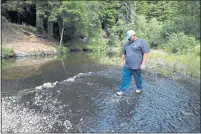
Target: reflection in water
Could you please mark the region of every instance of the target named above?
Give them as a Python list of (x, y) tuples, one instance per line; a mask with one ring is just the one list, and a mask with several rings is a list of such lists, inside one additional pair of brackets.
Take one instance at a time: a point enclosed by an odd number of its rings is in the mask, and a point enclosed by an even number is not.
[(61, 60), (64, 70), (64, 71), (66, 75), (67, 71), (63, 60)]
[(40, 67), (46, 63), (51, 61), (55, 59), (57, 57), (53, 56), (49, 56), (47, 57), (38, 57), (20, 58), (16, 59), (12, 58), (13, 59), (2, 60), (2, 75), (3, 79), (20, 79), (24, 78), (29, 77), (40, 74), (41, 73), (39, 69)]
[(80, 73), (93, 72), (95, 72), (103, 70), (109, 66), (100, 63), (102, 58), (103, 59), (108, 56), (104, 55), (106, 54), (96, 53), (87, 53), (79, 52), (77, 53), (70, 53), (70, 54), (63, 57), (62, 56), (39, 57), (33, 57), (16, 59), (6, 60), (3, 62), (2, 73), (2, 83), (3, 95), (13, 94), (21, 90), (41, 85), (44, 83), (50, 82), (61, 81), (68, 78)]
[(20, 79), (34, 76), (35, 75), (40, 75), (42, 72), (41, 71), (43, 67), (43, 66), (47, 69), (51, 71), (54, 71), (54, 69), (57, 69), (60, 64), (58, 63), (60, 62), (62, 63), (62, 67), (64, 72), (67, 73), (67, 69), (66, 66), (77, 66), (81, 65), (82, 66), (83, 64), (87, 66), (88, 65), (90, 65), (100, 63), (100, 59), (102, 59), (107, 55), (99, 53), (85, 53), (79, 52), (81, 53), (72, 53), (69, 55), (62, 57), (64, 56), (60, 56), (54, 57), (56, 56), (40, 57), (29, 57), (16, 59), (12, 58), (13, 59), (2, 60), (2, 73), (3, 79)]

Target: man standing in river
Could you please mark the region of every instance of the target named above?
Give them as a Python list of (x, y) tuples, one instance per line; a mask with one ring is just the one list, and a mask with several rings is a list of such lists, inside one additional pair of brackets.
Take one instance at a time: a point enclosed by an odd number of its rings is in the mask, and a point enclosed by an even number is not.
[(125, 66), (123, 67), (123, 71), (122, 82), (120, 87), (120, 91), (116, 93), (118, 96), (122, 96), (125, 92), (129, 85), (131, 80), (131, 76), (133, 75), (137, 88), (136, 93), (141, 93), (143, 88), (142, 83), (142, 81), (141, 70), (145, 69), (145, 66), (147, 59), (148, 52), (150, 52), (150, 50), (146, 42), (142, 39), (136, 37), (135, 31), (131, 30), (129, 30), (126, 35), (126, 37), (128, 40), (128, 41), (124, 46), (123, 52), (121, 60), (121, 66)]

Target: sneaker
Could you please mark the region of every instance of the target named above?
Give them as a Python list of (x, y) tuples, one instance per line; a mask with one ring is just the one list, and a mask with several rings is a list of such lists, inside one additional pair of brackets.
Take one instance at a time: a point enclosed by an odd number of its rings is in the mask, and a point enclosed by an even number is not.
[(141, 93), (143, 91), (141, 89), (137, 89), (136, 92), (137, 93)]
[(124, 93), (121, 91), (120, 91), (115, 94), (118, 96), (122, 96)]

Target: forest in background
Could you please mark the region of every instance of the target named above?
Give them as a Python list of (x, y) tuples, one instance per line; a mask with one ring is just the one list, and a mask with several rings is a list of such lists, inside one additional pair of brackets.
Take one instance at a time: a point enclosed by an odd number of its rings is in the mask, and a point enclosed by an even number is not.
[(125, 42), (125, 32), (131, 29), (135, 30), (138, 37), (145, 39), (151, 48), (163, 49), (171, 53), (184, 54), (191, 52), (195, 52), (200, 57), (200, 1), (129, 1), (125, 0), (121, 1), (52, 1), (43, 0), (45, 1), (27, 0), (21, 1), (5, 0), (1, 0), (2, 8), (2, 15), (10, 21), (19, 24), (31, 25), (36, 28), (37, 35), (55, 39), (62, 44), (68, 46), (68, 42), (76, 40), (80, 40), (86, 43), (86, 46), (91, 49), (103, 50), (117, 48), (121, 50), (122, 46)]

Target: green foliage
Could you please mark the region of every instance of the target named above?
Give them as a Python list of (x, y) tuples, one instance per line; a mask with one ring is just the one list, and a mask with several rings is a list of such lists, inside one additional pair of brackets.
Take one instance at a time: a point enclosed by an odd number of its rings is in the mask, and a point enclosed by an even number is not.
[[(54, 4), (52, 3), (52, 4), (50, 4), (51, 6), (48, 6), (49, 7), (49, 12), (47, 12), (48, 13), (48, 21), (56, 22), (59, 16), (59, 11), (58, 11), (59, 7), (61, 6), (60, 3), (56, 3)], [(53, 4), (53, 5), (52, 5)]]
[(86, 36), (87, 32), (87, 30), (89, 23), (87, 15), (86, 6), (86, 2), (82, 1), (62, 1), (60, 6), (56, 7), (53, 8), (51, 13), (49, 17), (50, 22), (51, 21), (55, 21), (59, 19), (60, 18), (62, 19), (63, 27), (67, 28), (67, 32), (68, 30), (68, 28), (75, 28), (75, 32), (71, 33), (76, 37), (82, 36)]
[(149, 5), (147, 1), (137, 1), (135, 2), (136, 8), (136, 13), (139, 15), (143, 15), (147, 14), (147, 13), (149, 10)]
[(196, 47), (195, 45), (194, 52), (196, 56), (200, 56), (200, 45), (197, 45)]
[(87, 44), (87, 48), (92, 50), (95, 51), (99, 51), (97, 52), (104, 51), (105, 51), (107, 47), (107, 41), (109, 40), (104, 38), (105, 33), (102, 29), (101, 31), (101, 34), (98, 35), (91, 39), (89, 43)]
[(61, 54), (57, 55), (56, 59), (59, 60), (64, 60), (69, 56), (66, 52), (65, 54)]
[(69, 55), (68, 56), (69, 49), (68, 48), (63, 46), (58, 46), (60, 47), (56, 47), (57, 49), (58, 54), (56, 58), (58, 60), (62, 60), (66, 59)]
[(194, 78), (199, 78), (200, 76), (200, 57), (192, 53), (188, 53), (184, 55), (177, 55), (154, 52), (156, 53), (153, 52), (149, 54), (149, 58), (146, 66), (148, 67), (146, 68), (151, 68), (154, 70), (155, 70), (161, 74), (167, 76), (171, 75), (171, 74), (176, 72), (177, 73), (188, 75), (189, 75)]
[(107, 43), (108, 46), (117, 46), (117, 42), (120, 40), (118, 40), (118, 36), (116, 36), (116, 35), (112, 33), (110, 36), (109, 41)]
[[(89, 42), (91, 38), (93, 38), (99, 35), (101, 31), (101, 25), (100, 18), (101, 14), (99, 8), (100, 10), (100, 5), (98, 1), (89, 1), (91, 2), (87, 2), (86, 5), (87, 9), (91, 9), (89, 10), (87, 10), (87, 18), (88, 18), (87, 20), (89, 21), (88, 24), (89, 25), (87, 30), (88, 32), (87, 42)], [(90, 11), (91, 10), (93, 11)]]
[(136, 13), (139, 15), (145, 15), (146, 19), (149, 20), (153, 18), (155, 18), (159, 21), (163, 21), (162, 22), (166, 20), (170, 20), (172, 18), (175, 7), (176, 6), (174, 6), (176, 2), (174, 1), (138, 1), (134, 2), (136, 3)]
[(57, 46), (57, 51), (59, 55), (63, 55), (68, 53), (69, 49), (68, 48), (63, 46), (59, 46), (58, 48)]
[(101, 8), (101, 20), (104, 24), (104, 22), (109, 24), (109, 28), (110, 27), (115, 24), (118, 13), (117, 10), (120, 6), (120, 2), (118, 1), (114, 1), (113, 0), (112, 5), (110, 1), (100, 1), (101, 6), (100, 10)]
[(33, 2), (28, 0), (21, 1), (17, 1), (9, 0), (5, 2), (3, 2), (1, 8), (2, 6), (2, 12), (3, 16), (7, 11), (16, 11), (23, 15), (25, 15), (27, 11), (28, 13), (30, 10), (30, 6), (33, 5)]
[(2, 46), (2, 57), (6, 58), (13, 57), (15, 55), (13, 49), (5, 47)]
[(194, 48), (197, 44), (196, 39), (195, 41), (195, 37), (188, 36), (183, 33), (173, 33), (170, 37), (168, 42), (165, 44), (164, 45), (165, 48), (169, 50), (169, 51), (173, 53), (184, 54), (188, 52), (192, 52)]
[(132, 1), (131, 1), (124, 0), (120, 1), (120, 6), (118, 10), (118, 20), (125, 20), (123, 21), (127, 24), (132, 23), (134, 23), (136, 16), (136, 6), (134, 2)]
[(162, 28), (162, 24), (158, 21), (157, 22), (156, 18), (152, 18), (151, 20), (147, 22), (146, 18), (144, 17), (146, 16), (140, 15), (138, 16), (137, 16), (136, 20), (135, 29), (134, 29), (136, 32), (137, 37), (139, 37), (145, 39), (150, 47), (155, 47), (157, 48), (161, 43), (162, 45), (163, 39), (161, 37)]
[(162, 26), (162, 31), (161, 36), (165, 42), (167, 42), (169, 38), (172, 33), (177, 33), (178, 31), (179, 30), (175, 27), (177, 27), (174, 21), (172, 20), (168, 20), (164, 22)]
[(148, 28), (147, 30), (148, 25), (146, 21), (146, 20), (145, 16), (142, 15), (138, 15), (140, 16), (137, 16), (135, 26), (133, 29), (136, 31), (136, 35), (141, 38), (145, 38), (143, 39), (148, 40), (147, 34), (148, 30), (147, 32)]
[(121, 50), (120, 49), (121, 44), (120, 43), (120, 39), (119, 41), (118, 36), (112, 33), (112, 35), (111, 33), (108, 41), (107, 44), (109, 50), (107, 51), (112, 52), (116, 51), (113, 49), (115, 48), (119, 49), (117, 51)]
[(163, 31), (162, 35), (165, 40), (167, 41), (167, 38), (173, 33), (183, 32), (185, 35), (194, 36), (197, 38), (195, 39), (200, 39), (200, 11), (199, 2), (197, 1), (179, 1), (181, 2), (176, 2), (175, 5), (174, 17), (170, 20), (165, 21), (163, 27)]
[(200, 57), (199, 57), (193, 53), (189, 53), (185, 55), (184, 54), (183, 61), (184, 65), (186, 65), (186, 72), (190, 74), (193, 78), (199, 78), (200, 76)]
[(200, 2), (198, 1), (178, 1), (176, 5), (175, 3), (176, 9), (174, 13), (174, 16), (172, 20), (176, 23), (175, 24), (174, 28), (179, 32), (185, 32), (183, 33), (190, 36), (194, 36), (197, 38), (195, 39), (200, 39)]
[(163, 41), (162, 37), (161, 39), (162, 26), (159, 21), (156, 20), (156, 18), (152, 18), (148, 23), (147, 26), (147, 30), (146, 35), (148, 39), (147, 41), (150, 46), (150, 47), (155, 48), (153, 47), (157, 48), (159, 44), (160, 45)]
[(99, 38), (93, 38), (90, 43), (91, 44), (87, 45), (87, 48), (96, 52), (96, 51), (100, 52), (101, 51), (105, 51), (107, 46), (106, 47), (106, 42), (105, 42)]

